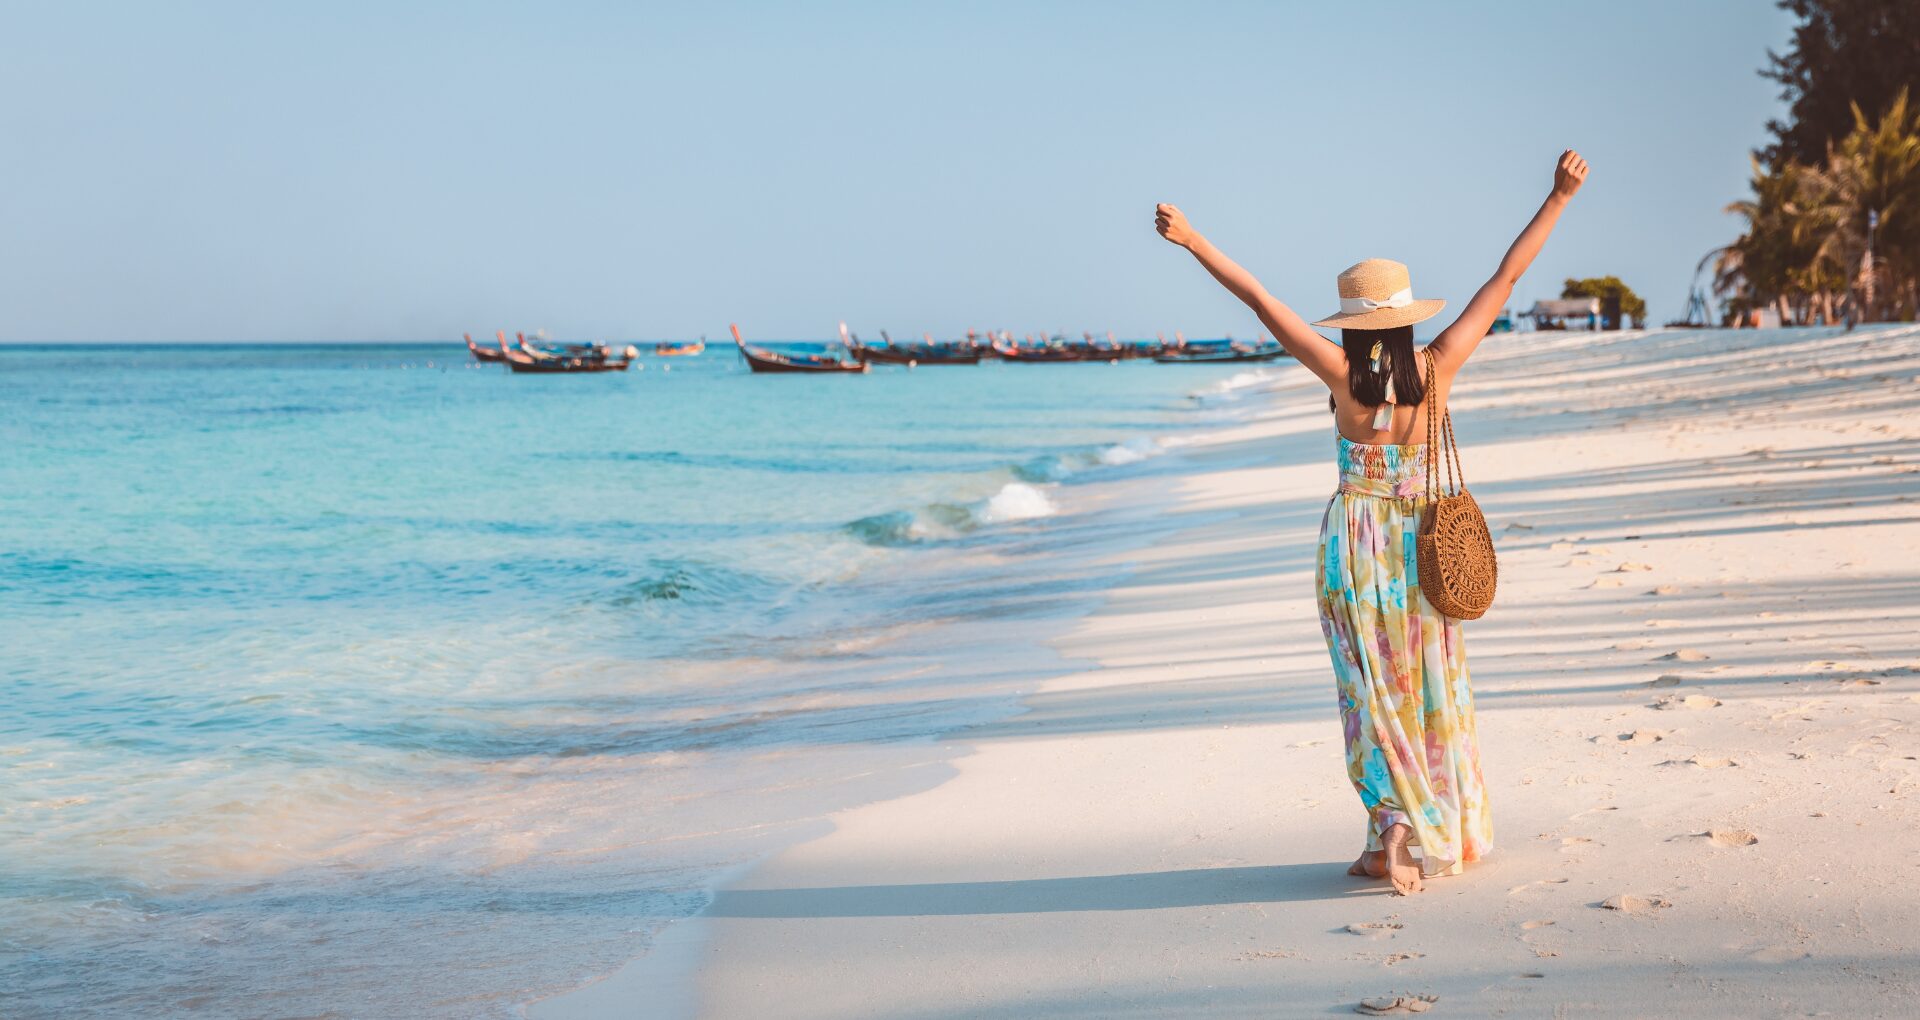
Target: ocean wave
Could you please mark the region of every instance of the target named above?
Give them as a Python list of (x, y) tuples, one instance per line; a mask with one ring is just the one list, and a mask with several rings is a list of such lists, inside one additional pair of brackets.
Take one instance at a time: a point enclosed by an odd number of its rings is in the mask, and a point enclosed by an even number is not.
[(1067, 458), (1057, 454), (1047, 454), (1032, 458), (1013, 467), (1012, 472), (1017, 479), (1031, 483), (1045, 483), (1056, 482), (1073, 473), (1074, 467)]
[(1014, 466), (1011, 471), (1017, 480), (1027, 483), (1042, 484), (1059, 482), (1082, 471), (1102, 467), (1122, 466), (1137, 463), (1164, 452), (1163, 441), (1144, 437), (1138, 437), (1095, 450), (1064, 454), (1049, 454), (1033, 458)]
[(990, 497), (970, 504), (935, 503), (911, 510), (897, 510), (861, 518), (844, 526), (842, 530), (865, 544), (884, 547), (908, 546), (956, 539), (972, 533), (984, 526), (1042, 518), (1056, 513), (1058, 509), (1042, 488), (1025, 481), (1007, 483)]
[(977, 528), (981, 522), (970, 507), (937, 502), (916, 510), (898, 510), (862, 518), (847, 524), (843, 530), (868, 545), (887, 547), (904, 546), (959, 537)]
[(657, 559), (650, 562), (642, 573), (602, 593), (596, 601), (618, 608), (635, 607), (663, 608), (680, 603), (703, 605), (734, 602), (770, 591), (776, 586), (767, 578), (698, 560), (669, 560)]
[(1056, 512), (1056, 507), (1041, 489), (1023, 482), (1010, 482), (986, 502), (976, 516), (985, 523), (995, 523), (1033, 519), (1050, 516)]
[(866, 544), (878, 546), (905, 546), (960, 537), (986, 525), (1036, 519), (1054, 515), (1059, 510), (1046, 490), (1084, 471), (1130, 465), (1161, 455), (1171, 445), (1167, 438), (1137, 437), (1100, 448), (1035, 456), (1006, 468), (1013, 478), (991, 496), (971, 504), (936, 503), (913, 510), (896, 510), (861, 518), (844, 525), (843, 530)]
[(1099, 463), (1109, 466), (1119, 466), (1136, 463), (1145, 460), (1162, 452), (1162, 446), (1158, 442), (1142, 437), (1138, 437), (1102, 450), (1097, 456)]
[(1245, 391), (1258, 389), (1279, 379), (1284, 373), (1284, 368), (1263, 367), (1243, 370), (1192, 393), (1191, 398), (1203, 402), (1225, 399), (1235, 399), (1245, 395)]

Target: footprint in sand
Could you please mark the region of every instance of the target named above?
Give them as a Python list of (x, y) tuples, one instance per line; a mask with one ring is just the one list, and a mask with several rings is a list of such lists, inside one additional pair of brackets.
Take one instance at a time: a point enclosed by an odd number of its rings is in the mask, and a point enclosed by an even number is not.
[(1623, 562), (1613, 571), (1617, 573), (1640, 572), (1652, 571), (1654, 568), (1647, 564), (1635, 562)]
[(1656, 587), (1645, 592), (1646, 595), (1655, 596), (1669, 596), (1679, 594), (1680, 590), (1677, 586), (1663, 584)]
[(1555, 921), (1551, 920), (1532, 920), (1523, 923), (1521, 926), (1523, 930), (1532, 930), (1543, 927), (1555, 925)]
[(1546, 891), (1543, 887), (1550, 887), (1567, 883), (1569, 879), (1562, 877), (1544, 878), (1512, 887), (1508, 891), (1508, 895), (1513, 896), (1525, 893)]
[(1809, 953), (1796, 947), (1784, 946), (1774, 946), (1761, 949), (1749, 954), (1749, 958), (1757, 962), (1774, 964), (1791, 962), (1810, 957)]
[(1373, 939), (1391, 938), (1395, 933), (1404, 928), (1404, 924), (1399, 922), (1365, 922), (1348, 924), (1345, 929), (1349, 933)]
[(1545, 958), (1552, 957), (1557, 957), (1561, 955), (1558, 951), (1535, 948), (1532, 953), (1537, 957)]
[(1391, 966), (1408, 960), (1422, 958), (1426, 954), (1417, 952), (1397, 952), (1389, 955), (1382, 961), (1384, 965)]
[(1616, 578), (1602, 576), (1596, 578), (1588, 585), (1583, 587), (1588, 589), (1611, 588), (1616, 588), (1621, 587), (1623, 582)]
[(1660, 710), (1689, 709), (1706, 709), (1716, 707), (1722, 704), (1719, 700), (1709, 696), (1695, 694), (1680, 698), (1668, 696), (1662, 697), (1653, 702), (1650, 707)]
[(1370, 1015), (1383, 1015), (1421, 1013), (1427, 1012), (1438, 999), (1436, 994), (1397, 994), (1363, 999), (1355, 1008), (1355, 1012)]
[(1651, 681), (1643, 682), (1640, 686), (1652, 688), (1660, 688), (1676, 686), (1683, 682), (1684, 678), (1674, 674), (1664, 674)]
[(1683, 766), (1690, 765), (1705, 769), (1712, 769), (1728, 767), (1738, 767), (1739, 763), (1732, 759), (1697, 754), (1685, 759), (1664, 761), (1658, 764), (1662, 766)]
[(1681, 648), (1658, 657), (1657, 661), (1685, 661), (1690, 662), (1705, 661), (1711, 658), (1708, 654), (1692, 648)]
[(1609, 812), (1618, 810), (1617, 806), (1608, 805), (1591, 807), (1569, 816), (1569, 820), (1577, 819), (1581, 817), (1589, 814)]
[(1720, 829), (1716, 828), (1697, 835), (1706, 837), (1713, 845), (1721, 847), (1741, 847), (1755, 845), (1759, 840), (1755, 833), (1744, 829)]
[(1620, 642), (1613, 645), (1612, 649), (1618, 651), (1632, 651), (1643, 650), (1651, 646), (1652, 642), (1645, 640), (1630, 641)]
[(1598, 906), (1630, 915), (1648, 915), (1658, 910), (1671, 907), (1672, 903), (1661, 896), (1649, 894), (1617, 894), (1602, 901)]
[(1591, 838), (1571, 836), (1561, 838), (1558, 850), (1563, 853), (1580, 851), (1585, 849), (1594, 842)]

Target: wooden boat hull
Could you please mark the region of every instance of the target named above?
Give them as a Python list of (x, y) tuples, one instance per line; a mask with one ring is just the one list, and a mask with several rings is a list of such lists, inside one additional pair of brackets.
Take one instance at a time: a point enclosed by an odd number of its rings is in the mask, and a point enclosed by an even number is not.
[(1015, 348), (995, 348), (994, 352), (1002, 359), (1010, 362), (1027, 363), (1058, 363), (1094, 360), (1106, 360), (1103, 356), (1086, 351), (1074, 349), (1023, 350)]
[(745, 343), (737, 324), (729, 324), (737, 348), (752, 372), (788, 374), (805, 373), (866, 373), (870, 367), (863, 361), (850, 361), (819, 355), (788, 355), (752, 347)]
[(739, 348), (753, 373), (793, 374), (797, 373), (828, 374), (863, 373), (869, 370), (865, 362), (851, 361), (800, 359), (748, 347), (743, 344)]
[(692, 343), (690, 344), (656, 344), (654, 348), (654, 355), (664, 357), (687, 356), (699, 355), (705, 350), (705, 343)]
[(1245, 352), (1236, 351), (1216, 352), (1204, 352), (1185, 354), (1168, 353), (1155, 356), (1154, 360), (1158, 363), (1211, 363), (1256, 362), (1270, 361), (1285, 356), (1284, 348), (1267, 351)]
[(630, 364), (628, 359), (573, 359), (537, 360), (516, 358), (507, 362), (511, 372), (533, 374), (558, 374), (626, 371)]

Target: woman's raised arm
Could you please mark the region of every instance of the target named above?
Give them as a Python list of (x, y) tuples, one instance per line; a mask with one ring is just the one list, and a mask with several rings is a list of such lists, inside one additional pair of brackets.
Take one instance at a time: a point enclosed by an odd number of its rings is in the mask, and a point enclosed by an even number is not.
[(1344, 388), (1346, 367), (1343, 348), (1315, 331), (1287, 305), (1270, 295), (1257, 279), (1191, 228), (1182, 212), (1168, 203), (1156, 206), (1156, 229), (1167, 240), (1188, 250), (1214, 278), (1236, 297), (1250, 307), (1291, 356), (1306, 366), (1331, 387)]
[(1436, 367), (1448, 377), (1457, 372), (1471, 355), (1511, 297), (1514, 286), (1539, 253), (1567, 203), (1579, 189), (1587, 176), (1588, 163), (1571, 148), (1562, 154), (1556, 166), (1552, 191), (1506, 253), (1495, 273), (1474, 296), (1461, 314), (1430, 346), (1437, 359)]

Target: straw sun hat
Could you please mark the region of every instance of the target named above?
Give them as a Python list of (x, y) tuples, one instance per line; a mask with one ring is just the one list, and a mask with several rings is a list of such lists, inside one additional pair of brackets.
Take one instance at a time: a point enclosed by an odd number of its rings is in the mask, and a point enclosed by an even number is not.
[(1402, 263), (1385, 259), (1366, 259), (1341, 272), (1336, 280), (1341, 312), (1317, 321), (1312, 325), (1348, 329), (1385, 329), (1411, 325), (1437, 314), (1446, 303), (1440, 299), (1413, 299), (1408, 268)]

